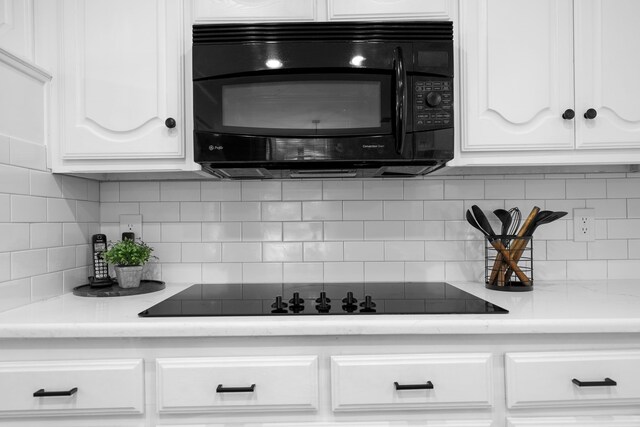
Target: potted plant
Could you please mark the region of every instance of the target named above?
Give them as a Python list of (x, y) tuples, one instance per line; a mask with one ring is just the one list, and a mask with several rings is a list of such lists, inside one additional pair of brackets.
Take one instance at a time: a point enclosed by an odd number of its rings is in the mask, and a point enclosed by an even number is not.
[(124, 239), (115, 243), (110, 243), (108, 250), (103, 253), (103, 257), (107, 263), (114, 265), (119, 286), (123, 288), (129, 288), (138, 287), (142, 278), (144, 264), (151, 258), (153, 249), (141, 240)]

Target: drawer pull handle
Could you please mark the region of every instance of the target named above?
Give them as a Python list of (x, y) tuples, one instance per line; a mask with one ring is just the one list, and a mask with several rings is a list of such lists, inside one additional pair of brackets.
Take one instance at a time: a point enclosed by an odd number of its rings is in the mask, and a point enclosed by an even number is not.
[(426, 383), (422, 384), (410, 384), (402, 385), (397, 382), (394, 382), (395, 389), (398, 390), (416, 390), (429, 389), (433, 389), (434, 387), (431, 381), (427, 381)]
[(586, 387), (609, 386), (616, 386), (617, 382), (609, 378), (605, 378), (604, 381), (581, 381), (577, 379), (573, 378), (572, 382), (579, 387)]
[(71, 396), (75, 394), (78, 390), (78, 389), (79, 388), (75, 387), (67, 391), (50, 391), (48, 392), (43, 389), (40, 389), (32, 394), (35, 397), (48, 397), (67, 396)]
[(249, 392), (254, 392), (255, 388), (255, 384), (250, 385), (252, 386), (246, 387), (225, 387), (221, 384), (219, 384), (216, 389), (217, 394), (218, 393), (228, 393)]

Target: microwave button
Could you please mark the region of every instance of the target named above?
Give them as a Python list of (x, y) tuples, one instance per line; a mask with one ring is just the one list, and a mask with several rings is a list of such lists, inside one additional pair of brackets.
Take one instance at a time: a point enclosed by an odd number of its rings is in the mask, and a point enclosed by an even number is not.
[(419, 86), (421, 86), (425, 85), (425, 82), (424, 81), (418, 81), (415, 83)]
[(426, 101), (428, 106), (434, 107), (438, 106), (442, 101), (442, 96), (437, 92), (429, 92), (426, 97)]
[(416, 99), (422, 99), (424, 98), (424, 94), (422, 93), (416, 93), (415, 95)]
[(422, 120), (418, 120), (417, 123), (417, 125), (424, 125), (424, 121)]

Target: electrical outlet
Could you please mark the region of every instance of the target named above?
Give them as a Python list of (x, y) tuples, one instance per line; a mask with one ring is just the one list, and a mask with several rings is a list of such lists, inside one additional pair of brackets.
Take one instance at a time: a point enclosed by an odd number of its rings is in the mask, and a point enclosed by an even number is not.
[(574, 209), (574, 213), (573, 217), (574, 223), (574, 241), (578, 242), (587, 241), (595, 241), (595, 209), (591, 208), (586, 209)]
[(136, 239), (142, 238), (142, 215), (120, 215), (120, 236), (117, 236), (117, 240), (121, 240), (121, 234), (124, 232), (133, 232)]

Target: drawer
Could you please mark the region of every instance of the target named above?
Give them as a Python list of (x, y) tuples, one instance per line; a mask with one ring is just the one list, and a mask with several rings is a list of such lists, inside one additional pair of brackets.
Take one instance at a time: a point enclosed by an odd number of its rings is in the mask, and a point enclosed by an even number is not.
[[(123, 359), (119, 360), (87, 360), (4, 362), (0, 363), (0, 416), (35, 416), (105, 414), (142, 414), (144, 410), (144, 388), (143, 361), (139, 359)], [(34, 397), (34, 393), (43, 395)]]
[(505, 354), (507, 404), (509, 408), (533, 407), (611, 405), (634, 404), (640, 403), (640, 351), (614, 351), (606, 352), (586, 351), (584, 352), (559, 352), (509, 353)]
[(485, 408), (492, 406), (493, 386), (492, 356), (488, 353), (471, 353), (465, 354), (391, 355), (359, 356), (332, 356), (331, 361), (331, 373), (332, 407), (334, 411), (394, 409), (399, 410), (437, 408)]
[(222, 357), (200, 358), (166, 358), (157, 360), (157, 368), (158, 408), (160, 413), (257, 411), (300, 410), (316, 410), (318, 406), (318, 364), (316, 356), (271, 356), (267, 357)]

